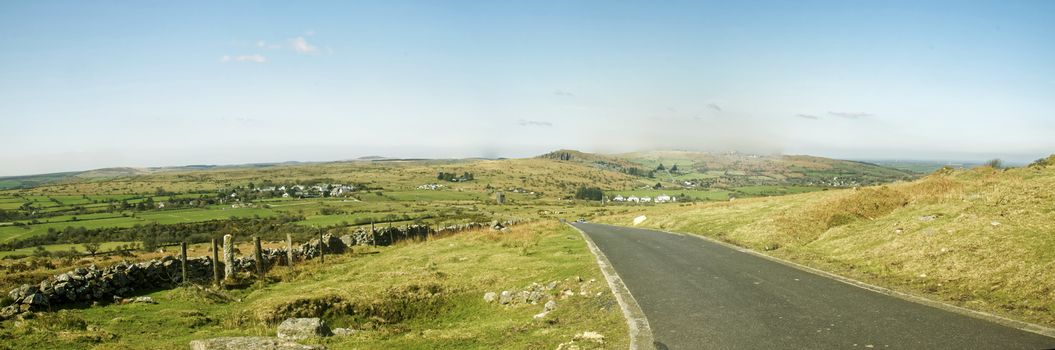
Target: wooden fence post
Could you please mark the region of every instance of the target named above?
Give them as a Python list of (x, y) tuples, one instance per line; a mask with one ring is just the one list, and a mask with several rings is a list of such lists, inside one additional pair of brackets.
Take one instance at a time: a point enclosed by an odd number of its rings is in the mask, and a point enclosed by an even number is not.
[(180, 257), (181, 263), (181, 269), (182, 275), (181, 283), (184, 284), (188, 283), (187, 266), (187, 243), (182, 241), (180, 245), (181, 253)]
[(212, 260), (213, 278), (213, 282), (215, 286), (219, 287), (221, 278), (220, 276), (219, 263), (219, 246), (216, 238), (211, 239), (212, 247)]
[(255, 236), (253, 240), (254, 242), (254, 254), (257, 270), (257, 274), (258, 278), (263, 278), (265, 273), (265, 269), (264, 264), (262, 253), (261, 242), (260, 238)]
[(291, 271), (294, 269), (294, 258), (293, 249), (292, 236), (291, 234), (287, 234), (287, 259), (288, 265)]

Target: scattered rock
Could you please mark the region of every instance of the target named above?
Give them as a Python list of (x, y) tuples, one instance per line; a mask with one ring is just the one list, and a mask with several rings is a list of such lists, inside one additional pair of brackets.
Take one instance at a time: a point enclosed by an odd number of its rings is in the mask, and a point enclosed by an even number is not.
[(356, 330), (348, 328), (333, 328), (332, 332), (334, 336), (348, 336), (352, 335), (357, 332)]
[(528, 301), (532, 304), (536, 304), (542, 300), (543, 296), (543, 294), (537, 291), (531, 291), (528, 295)]
[(991, 224), (991, 226), (996, 227), (1001, 225), (1001, 223), (997, 221), (993, 221), (989, 224)]
[(503, 291), (500, 293), (499, 300), (499, 304), (506, 305), (512, 303), (513, 299), (512, 300), (513, 294), (509, 291)]
[(579, 350), (582, 348), (577, 345), (573, 341), (570, 342), (560, 343), (556, 349), (559, 350)]
[(552, 300), (550, 300), (544, 304), (544, 312), (547, 312), (555, 310), (557, 306), (556, 302)]
[(581, 333), (574, 336), (574, 340), (581, 341), (586, 341), (593, 342), (599, 344), (604, 344), (604, 336), (599, 333), (591, 331), (587, 331), (582, 333)]
[(529, 301), (530, 293), (527, 291), (521, 291), (517, 293), (516, 297), (516, 301), (522, 304), (527, 304)]
[(327, 337), (333, 335), (332, 331), (326, 326), (324, 321), (319, 318), (291, 318), (285, 320), (279, 325), (277, 333), (278, 338), (282, 339), (299, 340), (315, 337)]
[(220, 337), (211, 339), (195, 340), (190, 342), (190, 348), (193, 350), (242, 350), (246, 349), (267, 350), (322, 350), (327, 348), (320, 346), (313, 346), (305, 345), (272, 337)]
[(533, 316), (533, 319), (538, 320), (545, 318), (548, 313), (544, 311), (544, 312), (537, 314)]
[(495, 302), (497, 299), (497, 294), (493, 292), (488, 292), (486, 293), (485, 293), (483, 298), (485, 302), (490, 303)]
[(140, 297), (125, 299), (124, 303), (140, 303), (153, 304), (157, 304), (157, 303), (152, 297), (146, 296), (142, 296)]
[(935, 220), (938, 217), (935, 215), (927, 215), (919, 217), (919, 220), (923, 222), (927, 222)]

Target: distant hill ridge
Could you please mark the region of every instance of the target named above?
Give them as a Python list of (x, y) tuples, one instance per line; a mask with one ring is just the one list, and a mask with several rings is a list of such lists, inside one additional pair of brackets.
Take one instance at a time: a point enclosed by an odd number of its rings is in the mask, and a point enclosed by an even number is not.
[(847, 187), (916, 179), (920, 174), (861, 161), (841, 160), (805, 155), (762, 155), (733, 152), (716, 153), (684, 151), (648, 151), (608, 155), (588, 153), (574, 150), (558, 150), (539, 156), (540, 158), (588, 164), (599, 168), (618, 171), (638, 176), (653, 177), (658, 180), (691, 187), (725, 187), (759, 185), (792, 185), (838, 187)]

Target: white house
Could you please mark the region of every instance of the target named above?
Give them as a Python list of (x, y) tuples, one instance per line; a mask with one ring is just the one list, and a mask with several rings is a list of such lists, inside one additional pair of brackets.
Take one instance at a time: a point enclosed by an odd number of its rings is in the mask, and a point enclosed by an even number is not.
[(673, 199), (670, 195), (663, 194), (656, 197), (655, 200), (658, 203), (662, 203), (669, 202), (673, 201)]
[(642, 202), (647, 203), (652, 201), (652, 198), (650, 197), (641, 197), (640, 200)]
[(612, 201), (617, 202), (623, 202), (626, 200), (623, 196), (619, 195), (615, 196), (617, 197), (612, 198)]
[(638, 197), (634, 196), (631, 196), (627, 197), (626, 201), (629, 202), (639, 203), (642, 200)]

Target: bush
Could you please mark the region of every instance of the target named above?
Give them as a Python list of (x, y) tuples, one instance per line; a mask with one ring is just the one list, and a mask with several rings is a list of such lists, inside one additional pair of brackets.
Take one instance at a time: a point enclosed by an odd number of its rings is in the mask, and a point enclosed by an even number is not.
[(600, 188), (592, 187), (580, 187), (576, 192), (575, 197), (576, 199), (591, 200), (601, 200), (603, 197), (603, 192)]
[(1004, 166), (1002, 160), (998, 159), (991, 159), (984, 164), (985, 166), (990, 167), (994, 169), (1000, 169), (1004, 168)]
[(1055, 155), (1053, 155), (1048, 157), (1036, 160), (1030, 164), (1030, 167), (1034, 167), (1038, 168), (1047, 167), (1052, 165), (1055, 164)]

